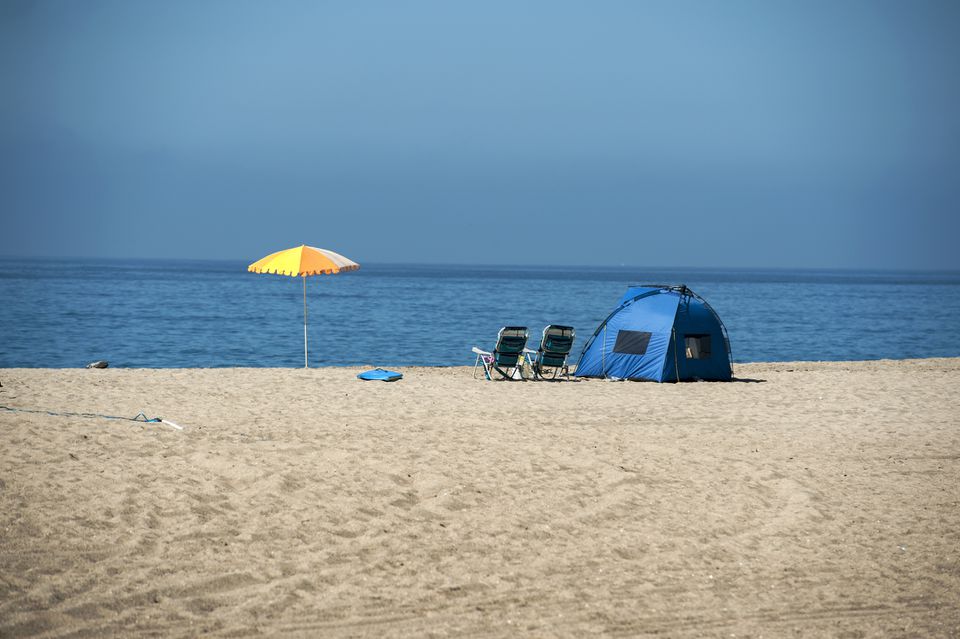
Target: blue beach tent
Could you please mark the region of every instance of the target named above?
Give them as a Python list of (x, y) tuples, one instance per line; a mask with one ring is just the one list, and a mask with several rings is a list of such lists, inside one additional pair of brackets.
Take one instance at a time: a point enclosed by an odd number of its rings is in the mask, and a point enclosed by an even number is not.
[(615, 309), (600, 325), (584, 346), (574, 376), (644, 380), (663, 382), (698, 380), (730, 381), (732, 372), (729, 341), (725, 327), (708, 303), (685, 286), (643, 285), (628, 288)]

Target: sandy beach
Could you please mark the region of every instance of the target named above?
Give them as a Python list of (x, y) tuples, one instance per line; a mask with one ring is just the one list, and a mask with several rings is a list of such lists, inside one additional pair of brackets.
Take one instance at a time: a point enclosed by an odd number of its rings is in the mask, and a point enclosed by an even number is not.
[(545, 636), (958, 637), (960, 625), (960, 358), (899, 361), (736, 365), (737, 383), (652, 384), (599, 381), (495, 383), (473, 378), (471, 368), (406, 368), (399, 383), (361, 382), (354, 375), (366, 368), (101, 370), (0, 369), (0, 404), (8, 407), (165, 418), (185, 427), (0, 410), (0, 637), (199, 636)]

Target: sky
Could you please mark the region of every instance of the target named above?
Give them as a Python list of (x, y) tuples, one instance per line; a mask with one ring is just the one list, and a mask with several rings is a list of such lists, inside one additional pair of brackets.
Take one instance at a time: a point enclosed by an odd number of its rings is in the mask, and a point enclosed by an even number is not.
[(38, 256), (256, 259), (276, 250), (305, 243), (337, 251), (359, 262), (620, 265), (733, 268), (960, 269), (960, 1), (778, 1), (425, 2), (182, 0), (2, 1), (0, 7), (0, 257)]

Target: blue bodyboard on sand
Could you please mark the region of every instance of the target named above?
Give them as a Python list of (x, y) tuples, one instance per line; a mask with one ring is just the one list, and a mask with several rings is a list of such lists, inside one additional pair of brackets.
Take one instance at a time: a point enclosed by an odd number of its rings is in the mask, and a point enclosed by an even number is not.
[(398, 380), (402, 378), (402, 374), (398, 372), (388, 371), (381, 368), (375, 369), (363, 372), (357, 375), (358, 379), (370, 381), (373, 380), (390, 382)]

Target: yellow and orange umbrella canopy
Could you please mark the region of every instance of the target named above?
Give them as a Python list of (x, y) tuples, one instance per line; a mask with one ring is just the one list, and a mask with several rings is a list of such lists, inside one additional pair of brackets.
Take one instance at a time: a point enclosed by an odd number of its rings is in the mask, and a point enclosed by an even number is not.
[(269, 255), (248, 266), (248, 271), (256, 273), (266, 273), (293, 276), (303, 278), (304, 332), (304, 353), (305, 369), (308, 365), (307, 342), (307, 330), (306, 277), (321, 274), (332, 274), (359, 269), (360, 265), (335, 252), (329, 250), (303, 245), (280, 251)]
[(258, 273), (269, 273), (293, 276), (306, 276), (324, 274), (331, 274), (359, 269), (359, 264), (333, 251), (302, 245), (301, 246), (279, 251), (269, 255), (248, 266), (248, 271)]

